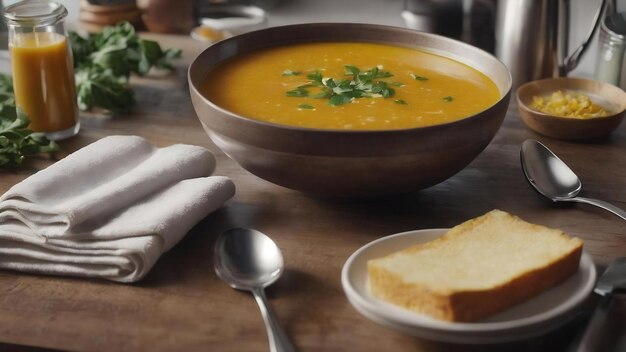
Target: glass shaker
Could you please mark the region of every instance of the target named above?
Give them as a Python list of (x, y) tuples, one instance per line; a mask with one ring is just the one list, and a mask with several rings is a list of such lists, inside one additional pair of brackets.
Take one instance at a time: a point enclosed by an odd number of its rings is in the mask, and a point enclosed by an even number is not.
[(3, 16), (8, 26), (15, 101), (18, 115), (26, 115), (30, 120), (29, 129), (38, 132), (43, 132), (49, 139), (56, 140), (68, 138), (77, 134), (80, 127), (71, 50), (63, 22), (67, 14), (66, 8), (60, 4), (52, 1), (21, 1), (5, 8)]
[(626, 48), (626, 12), (620, 13), (608, 13), (602, 22), (599, 38), (599, 52), (596, 63), (596, 79), (618, 86), (620, 85), (621, 70), (624, 62), (624, 55)]

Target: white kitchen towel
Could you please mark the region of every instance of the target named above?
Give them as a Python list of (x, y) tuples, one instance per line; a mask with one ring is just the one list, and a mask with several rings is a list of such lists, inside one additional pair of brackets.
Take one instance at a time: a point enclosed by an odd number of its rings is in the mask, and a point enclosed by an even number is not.
[(144, 139), (136, 136), (110, 136), (85, 147), (17, 184), (0, 197), (0, 268), (50, 274), (98, 277), (121, 282), (134, 282), (145, 276), (162, 253), (170, 249), (198, 222), (233, 196), (236, 189), (229, 178), (217, 176), (208, 177), (215, 169), (215, 159), (209, 151), (202, 147), (187, 145), (174, 145), (163, 148), (155, 148)]

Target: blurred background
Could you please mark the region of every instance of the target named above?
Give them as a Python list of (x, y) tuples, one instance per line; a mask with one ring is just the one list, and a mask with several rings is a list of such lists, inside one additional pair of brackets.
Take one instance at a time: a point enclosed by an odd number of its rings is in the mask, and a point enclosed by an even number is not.
[[(246, 5), (257, 7), (263, 11), (264, 19), (250, 25), (243, 24), (239, 29), (249, 30), (267, 26), (277, 26), (297, 23), (316, 22), (358, 22), (415, 28), (463, 40), (493, 53), (495, 44), (494, 34), (498, 0), (299, 0), (57, 0), (69, 9), (68, 28), (75, 29), (79, 27), (89, 30), (97, 30), (99, 25), (119, 19), (130, 19), (144, 30), (187, 34), (204, 19), (211, 24), (211, 18), (230, 15), (219, 11), (225, 6)], [(594, 15), (602, 0), (570, 0), (570, 14), (569, 51), (573, 51), (585, 38), (593, 22)], [(597, 30), (593, 41), (577, 68), (569, 76), (593, 77), (599, 51)], [(614, 0), (618, 11), (626, 12), (626, 0)], [(198, 34), (209, 41), (222, 38), (206, 31)], [(100, 9), (106, 6), (121, 10), (104, 14)], [(626, 69), (622, 69), (622, 89), (626, 84)], [(4, 0), (4, 6), (16, 2), (15, 0)], [(230, 30), (229, 34), (237, 34), (237, 30)], [(253, 12), (245, 16), (256, 16)]]

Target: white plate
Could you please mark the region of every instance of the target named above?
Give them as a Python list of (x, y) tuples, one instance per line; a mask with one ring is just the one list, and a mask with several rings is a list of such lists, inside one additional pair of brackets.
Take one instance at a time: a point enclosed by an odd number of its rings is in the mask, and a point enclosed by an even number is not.
[(470, 323), (453, 323), (437, 320), (402, 308), (378, 299), (370, 295), (367, 288), (367, 260), (382, 257), (412, 245), (427, 242), (443, 235), (448, 229), (427, 229), (401, 233), (381, 238), (364, 246), (351, 255), (344, 265), (342, 272), (342, 285), (348, 299), (355, 309), (370, 320), (409, 334), (426, 339), (467, 344), (477, 343), (481, 344), (507, 342), (523, 339), (547, 333), (567, 322), (576, 314), (577, 308), (593, 289), (596, 277), (596, 271), (590, 256), (583, 251), (578, 272), (563, 283), (530, 300), (481, 321)]

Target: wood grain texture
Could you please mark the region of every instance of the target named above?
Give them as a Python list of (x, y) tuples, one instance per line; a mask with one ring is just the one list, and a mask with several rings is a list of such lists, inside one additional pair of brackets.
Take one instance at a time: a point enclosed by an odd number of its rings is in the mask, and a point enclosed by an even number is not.
[[(83, 116), (81, 133), (76, 137), (61, 144), (66, 154), (109, 134), (139, 134), (158, 146), (187, 143), (208, 147), (216, 156), (219, 164), (215, 174), (231, 176), (237, 187), (237, 195), (222, 208), (199, 223), (180, 244), (164, 255), (143, 281), (130, 285), (91, 280), (33, 275), (0, 270), (0, 342), (67, 350), (111, 351), (267, 351), (267, 340), (262, 320), (254, 301), (249, 294), (233, 290), (217, 278), (212, 267), (212, 249), (217, 235), (230, 227), (254, 227), (272, 237), (283, 251), (286, 265), (285, 275), (267, 291), (281, 323), (301, 351), (400, 351), (503, 350), (504, 346), (486, 347), (453, 346), (423, 341), (389, 330), (362, 317), (349, 304), (341, 288), (340, 271), (347, 257), (362, 245), (386, 235), (416, 229), (450, 227), (495, 208), (515, 214), (528, 221), (559, 228), (585, 241), (585, 248), (599, 265), (607, 265), (613, 258), (626, 255), (626, 232), (623, 221), (605, 211), (583, 205), (567, 206), (555, 205), (537, 195), (526, 182), (520, 166), (519, 149), (523, 140), (534, 137), (554, 150), (582, 178), (584, 194), (626, 208), (626, 125), (620, 126), (610, 138), (585, 144), (552, 140), (534, 133), (523, 127), (513, 101), (502, 127), (492, 142), (476, 160), (452, 178), (429, 189), (402, 196), (355, 202), (341, 202), (314, 198), (263, 181), (240, 168), (213, 145), (203, 131), (192, 109), (186, 81), (186, 65), (202, 48), (200, 43), (177, 37), (160, 36), (160, 40), (165, 47), (183, 47), (185, 54), (176, 73), (166, 77), (133, 79), (138, 104), (129, 112), (115, 117)], [(569, 325), (547, 336), (508, 346), (506, 350), (558, 350), (569, 343), (582, 324)], [(52, 162), (45, 157), (30, 162), (25, 169), (12, 172), (0, 171), (0, 193), (8, 190), (11, 186)]]

